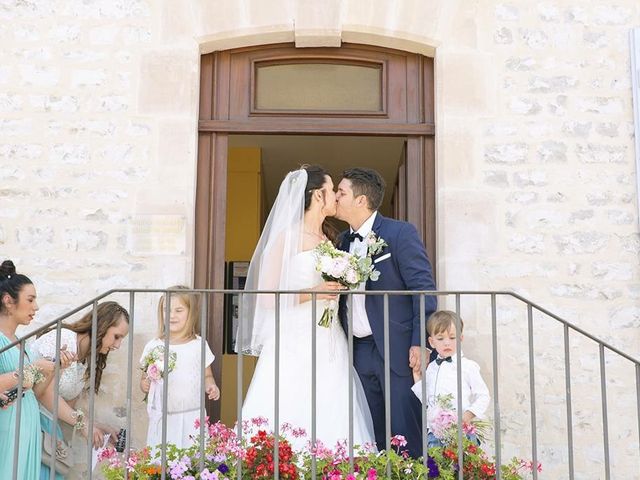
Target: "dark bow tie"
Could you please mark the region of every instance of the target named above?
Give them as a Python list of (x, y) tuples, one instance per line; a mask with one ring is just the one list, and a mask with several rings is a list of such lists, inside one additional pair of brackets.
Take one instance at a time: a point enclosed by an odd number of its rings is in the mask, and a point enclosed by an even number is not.
[(444, 362), (452, 362), (452, 357), (448, 357), (444, 358), (437, 357), (436, 359), (436, 363), (437, 365), (441, 365)]
[(347, 238), (349, 243), (351, 243), (357, 239), (358, 239), (361, 241), (363, 240), (363, 236), (356, 232), (353, 232), (349, 234), (348, 233)]

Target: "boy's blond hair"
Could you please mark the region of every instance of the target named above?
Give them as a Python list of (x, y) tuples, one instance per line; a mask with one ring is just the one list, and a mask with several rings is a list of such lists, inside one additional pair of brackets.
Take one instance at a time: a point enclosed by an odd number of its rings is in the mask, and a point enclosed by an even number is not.
[(439, 310), (430, 315), (427, 321), (427, 331), (430, 336), (434, 336), (440, 333), (447, 332), (451, 327), (455, 328), (458, 323), (460, 326), (460, 333), (462, 333), (463, 327), (464, 325), (462, 320), (458, 314), (452, 311), (443, 310)]

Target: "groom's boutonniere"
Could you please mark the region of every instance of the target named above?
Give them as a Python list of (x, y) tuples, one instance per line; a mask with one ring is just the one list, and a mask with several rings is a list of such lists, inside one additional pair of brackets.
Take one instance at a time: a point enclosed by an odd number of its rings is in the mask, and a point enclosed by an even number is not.
[(365, 242), (367, 246), (367, 256), (372, 257), (381, 252), (384, 248), (388, 246), (387, 242), (382, 238), (377, 236), (375, 232), (371, 231), (365, 238)]

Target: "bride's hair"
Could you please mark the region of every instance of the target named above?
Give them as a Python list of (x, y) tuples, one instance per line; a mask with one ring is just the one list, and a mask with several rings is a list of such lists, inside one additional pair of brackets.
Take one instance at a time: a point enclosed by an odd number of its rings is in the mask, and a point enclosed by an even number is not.
[[(312, 195), (315, 190), (321, 190), (326, 181), (326, 176), (330, 176), (328, 172), (322, 167), (318, 165), (304, 165), (300, 167), (307, 171), (307, 182), (305, 192), (304, 210), (306, 211), (310, 208)], [(322, 226), (323, 232), (334, 244), (338, 234), (337, 229), (325, 219)], [(326, 202), (326, 193), (323, 189), (322, 193), (324, 202)]]

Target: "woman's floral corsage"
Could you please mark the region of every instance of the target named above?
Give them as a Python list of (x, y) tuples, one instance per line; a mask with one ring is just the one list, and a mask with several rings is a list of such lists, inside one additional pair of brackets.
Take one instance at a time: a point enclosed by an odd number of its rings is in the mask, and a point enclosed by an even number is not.
[(367, 246), (367, 255), (370, 257), (374, 256), (381, 252), (384, 248), (388, 246), (387, 242), (382, 238), (377, 236), (375, 232), (372, 231), (368, 234), (367, 234), (364, 240)]
[[(151, 350), (141, 361), (141, 369), (146, 375), (150, 382), (155, 383), (164, 377), (164, 345), (158, 345)], [(169, 353), (168, 372), (170, 373), (175, 368), (177, 357), (176, 352), (170, 351)], [(145, 394), (144, 401), (146, 401), (148, 395)]]
[[(351, 289), (357, 288), (360, 283), (369, 280), (376, 281), (379, 277), (379, 272), (375, 270), (370, 256), (361, 257), (338, 249), (329, 241), (324, 241), (317, 245), (314, 250), (314, 254), (316, 259), (316, 270), (321, 273), (322, 277), (326, 281), (335, 281)], [(337, 310), (337, 305), (334, 299), (326, 302), (327, 304), (318, 325), (325, 327), (329, 327), (334, 317)]]
[(36, 385), (42, 382), (47, 378), (40, 368), (32, 364), (24, 366), (23, 377), (23, 388), (31, 388)]

